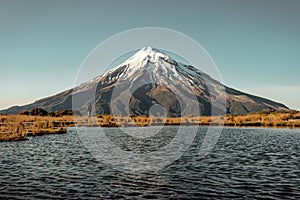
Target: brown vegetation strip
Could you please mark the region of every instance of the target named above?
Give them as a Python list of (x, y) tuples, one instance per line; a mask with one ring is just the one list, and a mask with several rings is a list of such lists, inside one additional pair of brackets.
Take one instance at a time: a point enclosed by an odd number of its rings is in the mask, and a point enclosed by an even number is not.
[(240, 115), (236, 116), (232, 115), (222, 116), (215, 116), (211, 117), (207, 116), (202, 116), (198, 117), (192, 116), (177, 118), (145, 117), (147, 116), (122, 116), (102, 115), (94, 116), (91, 118), (80, 116), (63, 116), (59, 117), (39, 116), (11, 115), (4, 115), (0, 116), (0, 141), (11, 141), (26, 140), (28, 136), (36, 136), (50, 134), (61, 134), (66, 133), (66, 128), (74, 126), (117, 127), (145, 126), (168, 125), (198, 125), (203, 126), (208, 125), (223, 126), (244, 126), (267, 127), (277, 127), (300, 128), (300, 112), (294, 111), (289, 112), (256, 113), (245, 115)]

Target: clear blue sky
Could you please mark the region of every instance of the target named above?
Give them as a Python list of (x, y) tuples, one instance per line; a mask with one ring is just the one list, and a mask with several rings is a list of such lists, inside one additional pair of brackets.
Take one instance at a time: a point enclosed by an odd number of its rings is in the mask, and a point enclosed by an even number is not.
[(141, 27), (164, 27), (179, 31), (193, 38), (205, 48), (216, 63), (221, 73), (224, 83), (231, 87), (282, 102), (292, 108), (300, 110), (300, 78), (300, 0), (247, 0), (167, 1), (158, 0), (146, 1), (142, 0), (132, 1), (111, 0), (103, 1), (81, 1), (53, 0), (49, 1), (31, 0), (0, 0), (0, 89), (1, 93), (0, 108), (6, 108), (16, 104), (24, 104), (56, 93), (72, 87), (79, 67), (83, 60), (96, 45), (111, 36), (125, 30)]

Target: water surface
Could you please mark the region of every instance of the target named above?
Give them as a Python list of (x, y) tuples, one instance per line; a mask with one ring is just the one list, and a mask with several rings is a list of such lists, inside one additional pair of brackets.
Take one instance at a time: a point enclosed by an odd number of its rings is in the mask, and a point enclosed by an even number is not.
[[(221, 136), (211, 152), (204, 158), (199, 157), (198, 153), (207, 128), (200, 127), (194, 141), (187, 151), (176, 161), (159, 171), (140, 174), (133, 174), (120, 171), (100, 162), (92, 156), (82, 143), (74, 128), (65, 135), (51, 135), (31, 138), (27, 141), (0, 143), (0, 199), (73, 199), (77, 198), (86, 199), (121, 198), (126, 199), (167, 199), (171, 198), (198, 199), (231, 199), (235, 198), (242, 199), (300, 199), (300, 129), (230, 128), (224, 128)], [(140, 153), (154, 151), (169, 143), (178, 129), (174, 127), (164, 127), (163, 132), (166, 133), (158, 136), (153, 136), (151, 140), (142, 137), (137, 141), (135, 137), (117, 134), (121, 130), (110, 128), (105, 130), (109, 138), (126, 151), (134, 151)], [(148, 128), (134, 128), (133, 131), (144, 131)]]

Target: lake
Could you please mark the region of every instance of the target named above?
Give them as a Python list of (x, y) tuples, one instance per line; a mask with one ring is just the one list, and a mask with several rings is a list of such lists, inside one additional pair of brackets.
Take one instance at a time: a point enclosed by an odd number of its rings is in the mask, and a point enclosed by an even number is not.
[[(231, 128), (225, 126), (217, 142), (204, 158), (198, 155), (208, 127), (200, 127), (190, 141), (173, 143), (169, 148), (177, 154), (178, 159), (168, 163), (160, 169), (153, 171), (126, 171), (127, 168), (121, 168), (115, 163), (109, 163), (114, 156), (110, 150), (102, 156), (93, 154), (92, 150), (82, 138), (82, 134), (90, 132), (92, 128), (81, 129), (79, 133), (75, 128), (70, 128), (67, 134), (61, 135), (50, 135), (31, 138), (27, 141), (0, 143), (0, 199), (87, 199), (103, 199), (107, 198), (134, 199), (230, 199), (236, 198), (241, 199), (300, 199), (300, 129)], [(126, 153), (134, 155), (142, 154), (144, 159), (153, 152), (157, 152), (173, 140), (180, 129), (183, 140), (186, 131), (187, 135), (192, 127), (175, 127), (167, 126), (161, 128), (157, 134), (144, 137), (142, 133), (147, 134), (158, 127), (135, 128), (127, 129), (135, 135), (122, 134), (122, 130), (117, 128), (102, 128), (100, 132), (122, 150), (126, 159)], [(147, 164), (140, 164), (135, 162), (134, 168), (128, 164), (128, 169), (146, 169)], [(164, 160), (156, 162), (158, 167)], [(181, 148), (181, 153), (176, 151)], [(127, 165), (122, 163), (118, 165)]]

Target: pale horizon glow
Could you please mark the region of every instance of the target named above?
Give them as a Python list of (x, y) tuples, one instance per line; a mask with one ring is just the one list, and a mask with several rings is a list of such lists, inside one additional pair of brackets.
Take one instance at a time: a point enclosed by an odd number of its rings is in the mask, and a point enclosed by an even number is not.
[[(269, 98), (269, 99), (277, 102), (282, 103), (289, 107), (290, 109), (299, 110), (300, 89), (300, 86), (281, 86), (272, 85), (268, 86), (264, 86), (257, 88), (246, 89), (245, 92), (246, 92), (260, 96), (265, 98)], [(287, 105), (284, 103), (285, 99), (285, 95), (286, 96), (289, 95), (290, 97), (289, 101), (289, 105)]]

